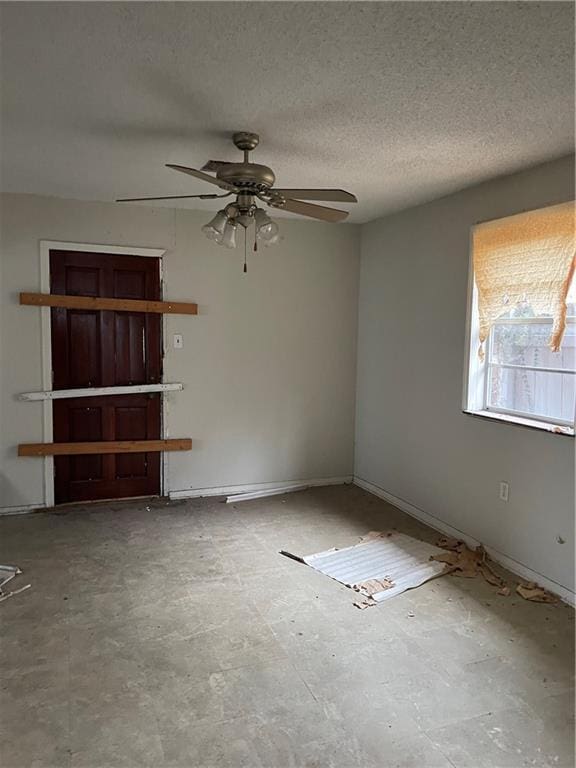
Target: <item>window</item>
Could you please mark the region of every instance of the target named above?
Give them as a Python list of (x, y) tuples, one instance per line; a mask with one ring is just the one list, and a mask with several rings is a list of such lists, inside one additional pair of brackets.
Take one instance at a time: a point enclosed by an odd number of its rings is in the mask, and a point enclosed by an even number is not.
[(574, 435), (576, 403), (576, 279), (574, 275), (574, 204), (566, 204), (478, 225), (472, 234), (471, 284), (469, 316), (468, 360), (464, 410), (470, 413)]

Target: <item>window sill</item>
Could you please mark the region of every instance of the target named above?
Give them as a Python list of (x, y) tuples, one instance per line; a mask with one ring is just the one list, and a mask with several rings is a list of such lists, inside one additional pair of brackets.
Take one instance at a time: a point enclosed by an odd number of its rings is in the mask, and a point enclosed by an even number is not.
[(494, 421), (498, 421), (513, 425), (520, 426), (556, 434), (574, 437), (575, 432), (573, 427), (562, 425), (557, 425), (547, 422), (499, 413), (493, 411), (479, 410), (481, 411), (463, 410), (465, 414)]

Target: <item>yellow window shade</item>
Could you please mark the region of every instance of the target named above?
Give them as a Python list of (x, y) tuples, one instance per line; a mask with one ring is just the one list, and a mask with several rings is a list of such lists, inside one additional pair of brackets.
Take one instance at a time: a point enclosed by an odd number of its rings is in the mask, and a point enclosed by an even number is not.
[(564, 204), (477, 225), (473, 232), (473, 261), (475, 280), (478, 293), (480, 356), (484, 357), (482, 346), (488, 336), (493, 322), (518, 306), (529, 306), (535, 315), (546, 315), (554, 318), (550, 344), (552, 350), (559, 351), (566, 323), (566, 298), (575, 267), (575, 203)]

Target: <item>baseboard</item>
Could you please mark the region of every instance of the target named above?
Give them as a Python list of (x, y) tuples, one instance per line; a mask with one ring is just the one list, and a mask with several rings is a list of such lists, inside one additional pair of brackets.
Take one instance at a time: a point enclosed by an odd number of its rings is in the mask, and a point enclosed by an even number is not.
[(227, 504), (251, 500), (294, 492), (304, 490), (310, 487), (308, 484), (299, 484), (297, 485), (291, 485), (284, 487), (282, 486), (269, 489), (249, 492), (237, 493), (226, 497), (226, 502)]
[[(470, 547), (477, 547), (482, 543), (464, 532), (446, 523), (403, 499), (397, 497), (374, 484), (355, 476), (353, 480), (354, 484), (386, 501), (432, 528), (448, 536), (462, 540)], [(576, 605), (576, 594), (570, 590), (495, 549), (485, 546), (487, 553), (493, 560), (524, 580), (535, 582), (571, 605)]]
[[(302, 490), (309, 487), (317, 487), (335, 485), (350, 484), (354, 481), (352, 475), (324, 478), (317, 478), (294, 481), (261, 483), (212, 487), (171, 491), (167, 494), (170, 499), (179, 499), (215, 496), (227, 496), (235, 494), (242, 494), (244, 498), (235, 501), (245, 500), (284, 493), (289, 491)], [(39, 510), (49, 508), (43, 502), (33, 505), (29, 505), (6, 507), (0, 507), (0, 515), (26, 514)]]
[(12, 515), (27, 514), (46, 508), (46, 505), (42, 502), (34, 505), (12, 506), (8, 507), (0, 507), (0, 516), (5, 515)]
[(228, 496), (236, 494), (242, 494), (245, 501), (248, 494), (253, 498), (281, 493), (313, 487), (348, 484), (353, 482), (352, 476), (346, 476), (323, 478), (317, 478), (293, 481), (246, 484), (171, 491), (169, 495), (170, 499), (196, 498), (214, 496)]

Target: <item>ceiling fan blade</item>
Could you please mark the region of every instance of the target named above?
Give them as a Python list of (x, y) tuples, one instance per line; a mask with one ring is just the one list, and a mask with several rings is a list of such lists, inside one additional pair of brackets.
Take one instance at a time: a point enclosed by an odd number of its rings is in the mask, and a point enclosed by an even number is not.
[(304, 200), (315, 200), (337, 202), (345, 202), (356, 203), (357, 199), (353, 194), (339, 189), (279, 189), (275, 188), (271, 191), (281, 194), (285, 198)]
[(218, 169), (224, 166), (230, 165), (231, 163), (227, 161), (208, 160), (205, 164), (201, 169), (203, 171), (211, 172), (215, 173)]
[(225, 190), (235, 192), (236, 188), (232, 185), (220, 180), (201, 171), (187, 167), (174, 164), (167, 164), (166, 167), (185, 173), (199, 179), (215, 185)]
[(178, 199), (189, 199), (193, 198), (208, 199), (214, 199), (228, 196), (229, 195), (207, 194), (200, 194), (196, 195), (186, 195), (166, 196), (156, 197), (134, 198), (127, 198), (117, 199), (116, 202), (127, 202), (163, 200)]
[(286, 199), (284, 203), (272, 206), (281, 210), (286, 210), (298, 214), (318, 219), (323, 221), (334, 222), (338, 222), (343, 220), (349, 215), (347, 211), (340, 210), (299, 201), (299, 200)]

